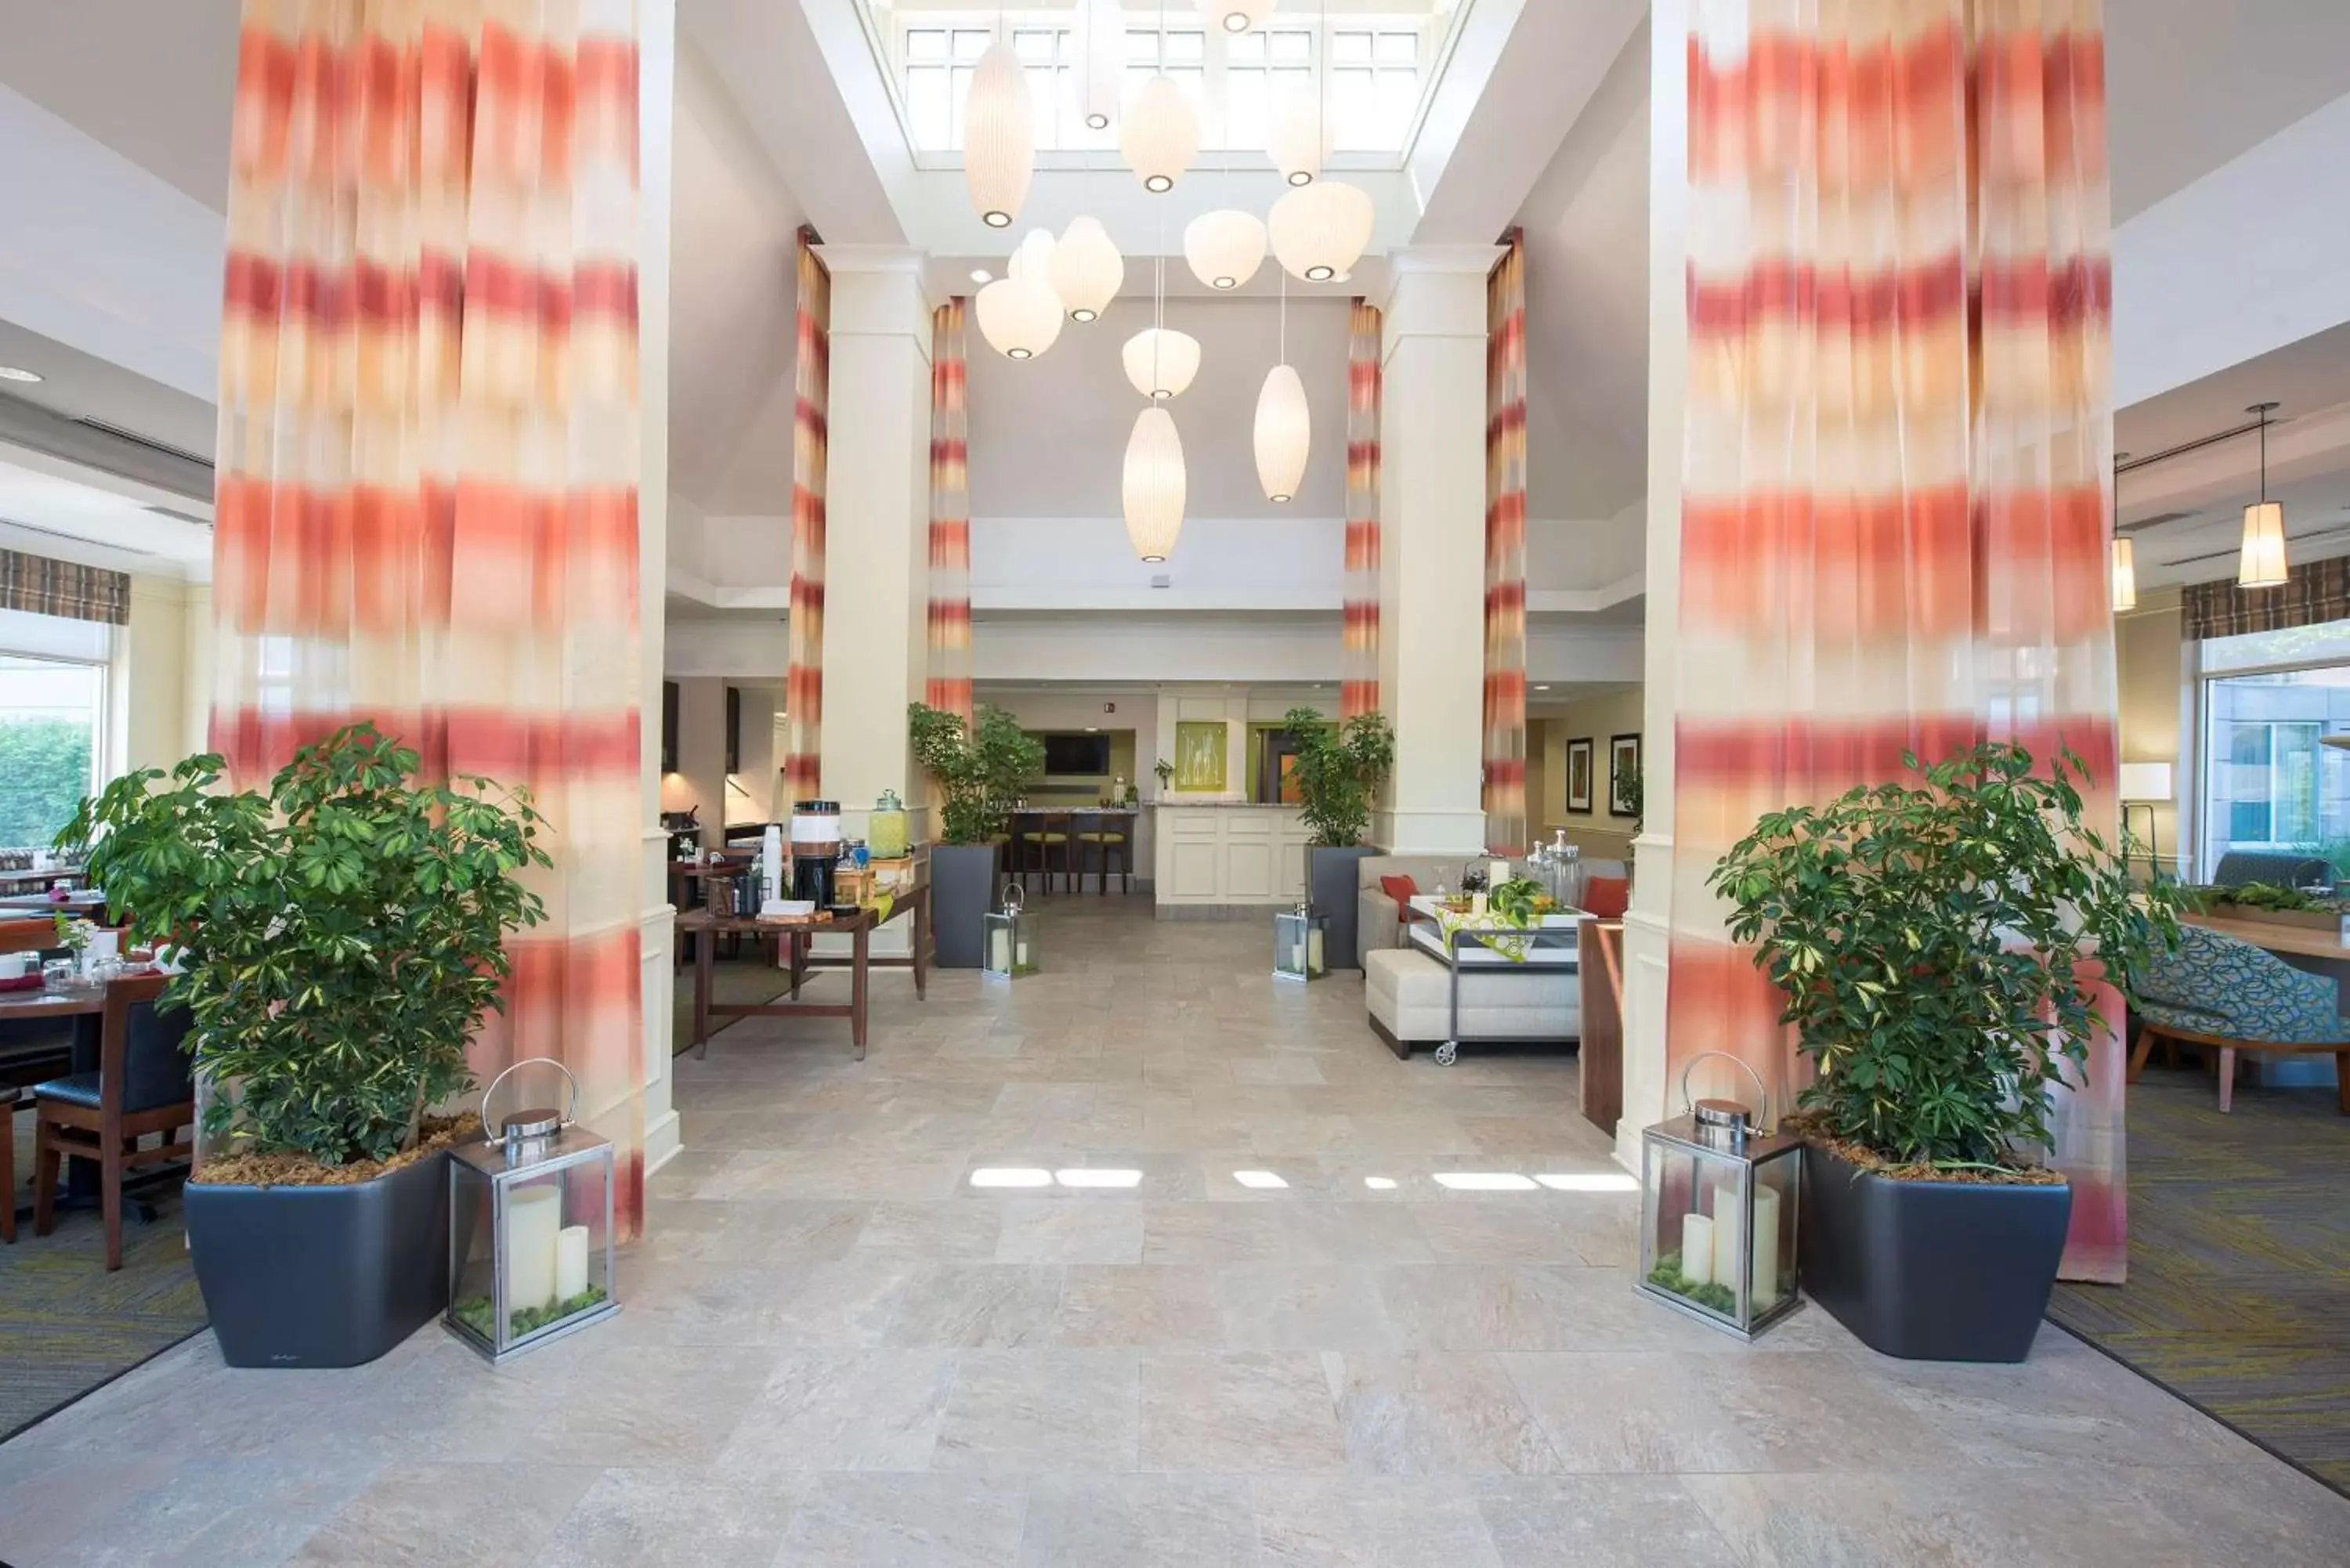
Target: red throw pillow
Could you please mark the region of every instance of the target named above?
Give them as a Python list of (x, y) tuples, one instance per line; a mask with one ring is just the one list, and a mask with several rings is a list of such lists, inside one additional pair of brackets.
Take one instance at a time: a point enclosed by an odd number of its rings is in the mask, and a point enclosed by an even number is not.
[(1389, 875), (1380, 877), (1381, 889), (1395, 900), (1399, 918), (1406, 916), (1409, 899), (1418, 895), (1415, 879), (1407, 875)]
[(1587, 883), (1582, 899), (1582, 908), (1590, 915), (1603, 919), (1617, 919), (1625, 916), (1628, 903), (1628, 877), (1592, 877)]

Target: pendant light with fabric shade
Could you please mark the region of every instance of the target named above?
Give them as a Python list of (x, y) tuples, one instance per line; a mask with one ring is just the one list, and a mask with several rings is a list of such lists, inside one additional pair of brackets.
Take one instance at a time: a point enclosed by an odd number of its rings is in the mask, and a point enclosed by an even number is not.
[(1051, 282), (1072, 320), (1081, 323), (1091, 322), (1106, 310), (1122, 286), (1125, 269), (1120, 253), (1098, 219), (1082, 214), (1072, 219), (1055, 249), (1050, 266)]
[(1274, 202), (1269, 215), (1268, 231), (1271, 248), (1284, 270), (1305, 281), (1333, 281), (1349, 274), (1371, 240), (1376, 213), (1372, 198), (1359, 188), (1336, 180), (1317, 179), (1312, 183), (1289, 191)]
[(1219, 291), (1229, 291), (1247, 283), (1262, 264), (1267, 246), (1266, 225), (1253, 213), (1235, 208), (1223, 208), (1202, 213), (1187, 223), (1183, 242), (1185, 258), (1200, 281)]
[(1302, 485), (1310, 450), (1310, 410), (1303, 383), (1295, 369), (1287, 363), (1285, 349), (1285, 279), (1284, 275), (1281, 314), (1281, 361), (1268, 372), (1257, 402), (1253, 431), (1253, 446), (1261, 487), (1268, 499), (1277, 504), (1293, 500)]
[(2239, 587), (2281, 587), (2290, 579), (2282, 504), (2267, 499), (2265, 482), (2265, 435), (2269, 415), (2279, 405), (2272, 401), (2251, 405), (2246, 410), (2260, 416), (2260, 500), (2244, 509), (2240, 552)]
[(1118, 114), (1120, 82), (1124, 72), (1126, 32), (1121, 0), (1080, 0), (1082, 83), (1080, 108), (1084, 125), (1097, 131), (1109, 128)]
[(1318, 178), (1330, 151), (1323, 109), (1324, 57), (1328, 46), (1326, 0), (1322, 1), (1314, 35), (1314, 86), (1309, 91), (1283, 93), (1270, 115), (1266, 151), (1286, 186), (1306, 186)]
[(1196, 158), (1200, 145), (1200, 128), (1197, 115), (1188, 97), (1163, 69), (1166, 44), (1164, 2), (1160, 0), (1159, 44), (1160, 69), (1147, 80), (1125, 107), (1119, 127), (1119, 149), (1145, 189), (1156, 194), (1170, 192)]
[(1055, 238), (1048, 229), (1038, 227), (1030, 230), (1024, 234), (1007, 264), (1006, 274), (1011, 278), (1032, 278), (1052, 287), (1052, 269), (1057, 244)]
[(1024, 275), (997, 280), (980, 289), (973, 301), (973, 309), (983, 337), (1000, 352), (1014, 359), (1028, 359), (1042, 355), (1057, 339), (1064, 316), (1060, 299), (1046, 282), (1024, 271)]
[(1277, 0), (1196, 0), (1197, 8), (1205, 23), (1211, 27), (1229, 35), (1239, 35), (1261, 26), (1276, 8)]
[(1129, 540), (1139, 558), (1146, 563), (1162, 563), (1170, 557), (1180, 536), (1186, 502), (1187, 476), (1180, 435), (1169, 410), (1156, 404), (1140, 410), (1129, 438), (1122, 471), (1122, 506)]
[(2111, 571), (2110, 609), (2117, 613), (2134, 609), (2137, 604), (2134, 541), (2120, 533), (2118, 519), (2118, 492), (2119, 464), (2129, 454), (2117, 452), (2115, 455), (2114, 491), (2112, 504)]
[(1015, 220), (1028, 192), (1035, 168), (1034, 116), (1025, 73), (1007, 33), (1003, 31), (982, 56), (973, 69), (966, 99), (964, 166), (972, 204), (983, 223), (992, 228), (1007, 228)]

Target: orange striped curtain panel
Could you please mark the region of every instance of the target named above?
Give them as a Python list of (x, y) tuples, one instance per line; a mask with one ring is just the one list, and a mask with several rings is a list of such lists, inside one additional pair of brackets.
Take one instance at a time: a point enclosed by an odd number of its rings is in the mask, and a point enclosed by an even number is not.
[[(2102, 484), (2109, 468), (2109, 261), (2101, 9), (2097, 0), (1698, 0), (1690, 52), (1690, 341), (1681, 547), (1669, 1064), (1717, 1047), (1743, 1054), (1783, 1096), (1804, 1070), (1748, 952), (1730, 948), (1706, 874), (1763, 811), (1898, 776), (1905, 748), (1931, 760), (1981, 739), (2014, 739), (2043, 758), (2067, 745), (2085, 759), (2112, 806), (2116, 693)], [(2124, 1262), (2119, 1039), (2093, 1042), (2089, 1082), (2059, 1107), (2057, 1158), (2074, 1181), (2070, 1277), (2118, 1279)]]
[(959, 296), (934, 311), (931, 369), (931, 514), (929, 532), (930, 594), (928, 607), (929, 664), (926, 700), (931, 706), (961, 715), (968, 724), (973, 718), (972, 633), (970, 595), (971, 553), (967, 459), (967, 305)]
[(826, 508), (829, 350), (829, 273), (815, 247), (820, 242), (813, 230), (803, 227), (798, 235), (795, 364), (795, 412), (787, 640), (785, 753), (782, 771), (790, 801), (820, 796), (827, 512)]
[(297, 747), (365, 717), (420, 752), (429, 771), (477, 773), (529, 788), (551, 823), (555, 867), (532, 877), (551, 919), (515, 939), (507, 1013), (486, 1023), (473, 1063), (484, 1075), (522, 1056), (556, 1056), (580, 1077), (583, 1117), (621, 1147), (619, 1216), (632, 1234), (641, 1213), (644, 1055), (637, 923), (640, 848), (637, 290), (638, 47), (628, 0), (526, 7), (480, 0), (369, 5), (359, 0), (246, 0), (234, 106), (221, 372), (215, 557), (216, 685), (212, 736), (243, 785), (265, 781)]
[(1350, 719), (1379, 709), (1380, 570), (1380, 493), (1383, 314), (1358, 296), (1352, 306), (1348, 361), (1341, 719)]
[(1485, 556), (1482, 776), (1487, 848), (1495, 855), (1516, 856), (1526, 848), (1525, 743), (1525, 518), (1527, 464), (1524, 251), (1522, 234), (1514, 229), (1505, 237), (1506, 252), (1489, 276), (1487, 480)]

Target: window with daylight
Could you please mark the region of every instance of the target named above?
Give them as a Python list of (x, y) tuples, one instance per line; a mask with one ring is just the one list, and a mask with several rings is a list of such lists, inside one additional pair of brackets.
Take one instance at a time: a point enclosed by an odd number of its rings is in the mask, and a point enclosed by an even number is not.
[(104, 664), (0, 653), (0, 847), (46, 847), (71, 819), (84, 796), (102, 783), (104, 711), (107, 670)]
[(2350, 732), (2350, 622), (2331, 625), (2210, 639), (2204, 644), (2200, 876), (2210, 877), (2220, 857), (2231, 851), (2304, 850), (2334, 862), (2339, 875), (2350, 879), (2350, 751), (2324, 744), (2324, 737)]
[[(1425, 16), (1331, 16), (1326, 26), (1282, 23), (1234, 36), (1200, 28), (1191, 6), (1182, 7), (1193, 25), (1128, 28), (1121, 93), (1128, 95), (1162, 68), (1190, 95), (1200, 117), (1203, 151), (1263, 152), (1276, 109), (1293, 95), (1317, 98), (1329, 122), (1334, 151), (1399, 153), (1406, 146), (1452, 8), (1431, 2)], [(973, 67), (996, 36), (997, 18), (993, 9), (893, 7), (886, 34), (900, 84), (909, 130), (917, 151), (951, 152), (964, 146), (964, 109)], [(1040, 151), (1115, 149), (1116, 130), (1096, 131), (1083, 125), (1083, 36), (1068, 24), (1069, 12), (1011, 8), (1003, 22), (1027, 73), (1036, 110), (1035, 145)]]

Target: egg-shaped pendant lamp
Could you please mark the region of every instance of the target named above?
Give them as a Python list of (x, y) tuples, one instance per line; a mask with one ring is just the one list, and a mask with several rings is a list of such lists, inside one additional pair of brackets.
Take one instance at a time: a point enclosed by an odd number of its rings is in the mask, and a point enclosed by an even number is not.
[(1012, 359), (1028, 359), (1039, 356), (1050, 348), (1061, 330), (1063, 313), (1058, 296), (1041, 279), (1026, 275), (996, 280), (981, 288), (974, 300), (974, 311), (982, 335), (991, 346)]
[(1180, 533), (1186, 499), (1187, 479), (1180, 437), (1168, 410), (1155, 405), (1140, 411), (1130, 435), (1122, 470), (1122, 504), (1129, 540), (1138, 556), (1146, 563), (1164, 563), (1171, 554)]
[(1271, 209), (1268, 225), (1270, 246), (1281, 265), (1294, 275), (1307, 281), (1330, 281), (1351, 272), (1371, 239), (1376, 213), (1371, 197), (1357, 186), (1331, 179), (1319, 179), (1281, 195)]
[(1085, 126), (1096, 131), (1107, 130), (1117, 118), (1119, 95), (1126, 67), (1126, 29), (1120, 0), (1082, 0), (1079, 15), (1083, 34), (1081, 54), (1080, 111)]
[(1244, 33), (1263, 25), (1275, 9), (1278, 0), (1196, 0), (1197, 8), (1205, 23), (1212, 29), (1230, 35)]
[(1156, 327), (1134, 335), (1122, 348), (1122, 362), (1130, 383), (1144, 396), (1161, 401), (1180, 395), (1192, 382), (1201, 359), (1199, 341), (1184, 333)]
[(1306, 186), (1318, 179), (1329, 149), (1320, 106), (1310, 93), (1293, 92), (1275, 109), (1267, 139), (1267, 153), (1287, 186)]
[(1274, 503), (1292, 502), (1302, 485), (1310, 449), (1310, 413), (1302, 380), (1295, 368), (1284, 362), (1269, 370), (1257, 401), (1253, 429), (1253, 452), (1263, 493)]
[(1188, 265), (1201, 283), (1220, 291), (1229, 291), (1247, 283), (1261, 265), (1267, 248), (1266, 225), (1253, 213), (1238, 209), (1223, 208), (1202, 213), (1186, 224), (1182, 244)]
[(1145, 189), (1157, 194), (1169, 192), (1189, 169), (1199, 150), (1200, 133), (1197, 117), (1191, 102), (1172, 78), (1160, 72), (1146, 81), (1127, 104), (1119, 127), (1119, 150)]
[(1055, 238), (1048, 229), (1038, 227), (1026, 232), (1007, 264), (1006, 275), (1014, 278), (1031, 277), (1051, 287), (1051, 270), (1057, 245)]
[(970, 82), (965, 115), (964, 170), (973, 205), (983, 223), (992, 228), (1009, 228), (1027, 196), (1034, 171), (1034, 117), (1025, 74), (1008, 37), (993, 44), (977, 61)]
[(1115, 297), (1124, 280), (1124, 260), (1099, 221), (1086, 214), (1072, 219), (1054, 252), (1050, 271), (1052, 284), (1072, 320), (1081, 323), (1096, 320)]

